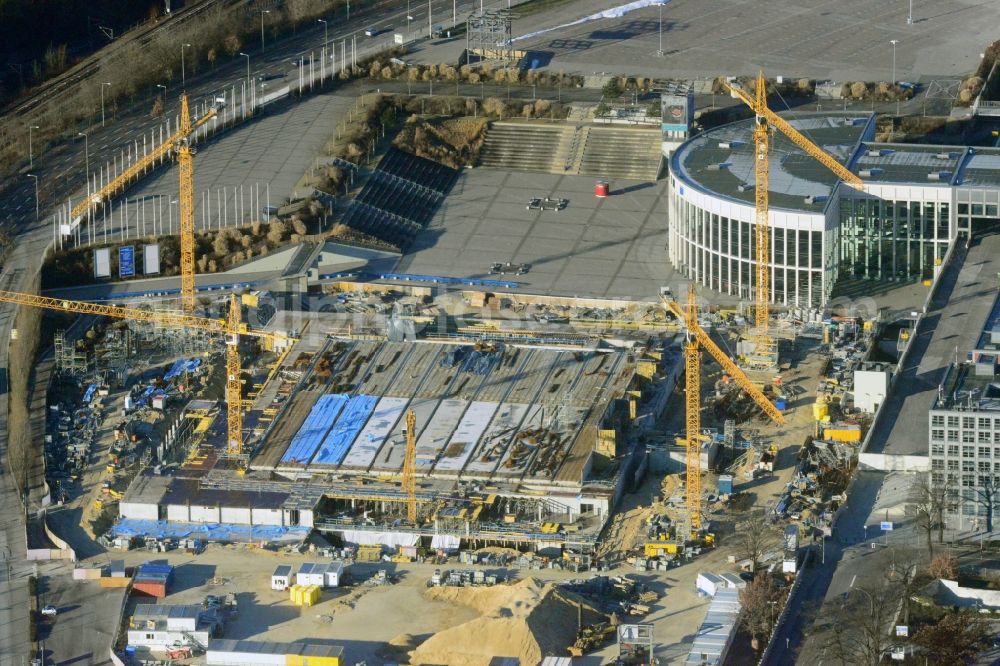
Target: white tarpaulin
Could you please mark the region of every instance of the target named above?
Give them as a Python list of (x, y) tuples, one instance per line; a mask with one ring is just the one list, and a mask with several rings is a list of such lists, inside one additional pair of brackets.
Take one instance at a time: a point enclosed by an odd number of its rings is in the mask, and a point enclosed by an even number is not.
[(152, 275), (159, 274), (160, 270), (159, 244), (150, 244), (143, 247), (143, 267), (145, 275)]
[(343, 533), (343, 539), (345, 543), (356, 545), (376, 545), (380, 544), (393, 548), (398, 548), (402, 546), (416, 546), (420, 537), (415, 534), (406, 533), (380, 532), (356, 530), (345, 530)]
[(669, 0), (637, 0), (630, 3), (610, 8), (594, 14), (589, 15), (571, 22), (548, 28), (519, 36), (510, 41), (514, 42), (530, 38), (553, 31), (593, 21), (604, 19), (620, 18), (630, 12), (648, 7), (668, 4)]
[(455, 551), (459, 549), (460, 541), (459, 537), (451, 535), (433, 535), (431, 544), (432, 548), (448, 551)]
[(110, 277), (111, 273), (110, 262), (110, 248), (102, 248), (94, 251), (94, 274), (95, 278), (99, 278)]

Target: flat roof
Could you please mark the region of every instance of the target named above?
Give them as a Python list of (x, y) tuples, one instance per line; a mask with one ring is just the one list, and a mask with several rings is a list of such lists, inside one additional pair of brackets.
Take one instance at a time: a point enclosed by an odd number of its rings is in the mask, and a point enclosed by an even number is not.
[(324, 657), (329, 658), (342, 657), (344, 650), (342, 646), (301, 641), (285, 643), (270, 641), (260, 641), (225, 639), (210, 639), (208, 645), (208, 651), (233, 652), (242, 652), (254, 654), (282, 654), (311, 657)]
[(299, 433), (309, 431), (314, 446), (293, 464), (287, 454), (301, 437), (267, 437), (250, 467), (282, 473), (336, 472), (351, 475), (401, 471), (405, 456), (404, 413), (411, 408), (416, 416), (417, 471), (421, 476), (445, 479), (549, 481), (579, 485), (593, 446), (593, 433), (611, 401), (622, 395), (635, 373), (635, 361), (625, 350), (568, 350), (498, 344), (491, 348), (424, 342), (393, 342), (347, 341), (325, 351), (333, 371), (324, 395), (308, 410), (311, 416), (328, 397), (350, 385), (350, 394), (337, 394), (346, 405), (322, 421), (322, 437), (316, 437), (314, 419), (301, 417), (307, 406), (290, 403), (274, 425), (277, 432), (284, 417), (300, 424)]
[(140, 618), (145, 620), (186, 619), (197, 619), (201, 613), (205, 610), (201, 605), (193, 604), (184, 605), (156, 604), (138, 604), (133, 612), (133, 617)]
[[(710, 193), (750, 205), (754, 204), (755, 163), (752, 133), (755, 120), (746, 119), (711, 129), (692, 138), (680, 146), (671, 158), (671, 170), (691, 185)], [(769, 199), (771, 208), (819, 213), (824, 209), (826, 201), (839, 181), (838, 177), (802, 150), (779, 132), (774, 132), (771, 143), (769, 167)], [(779, 114), (792, 126), (843, 164), (847, 164), (859, 145), (873, 119), (873, 115), (865, 113), (796, 112)], [(805, 201), (807, 197), (815, 198), (810, 204)]]
[(978, 147), (970, 149), (955, 184), (972, 187), (1000, 187), (1000, 149)]
[(166, 493), (162, 497), (162, 504), (231, 507), (236, 507), (256, 509), (277, 509), (282, 508), (290, 493), (267, 491), (258, 492), (227, 490), (211, 488), (204, 488), (198, 479), (173, 478)]
[[(873, 142), (874, 118), (870, 113), (824, 112), (788, 112), (779, 114), (791, 125), (867, 182), (929, 186), (1000, 187), (1000, 148)], [(680, 146), (671, 158), (671, 171), (690, 185), (703, 191), (749, 205), (754, 205), (754, 149), (752, 135), (754, 119), (746, 119), (711, 129), (692, 138)], [(772, 208), (816, 213), (821, 212), (839, 179), (779, 132), (774, 132), (771, 144), (769, 204)]]
[[(953, 179), (963, 159), (965, 147), (899, 144), (865, 143), (853, 165), (853, 171), (867, 181), (889, 183), (915, 183), (923, 185), (948, 185)], [(871, 171), (869, 175), (864, 171)]]

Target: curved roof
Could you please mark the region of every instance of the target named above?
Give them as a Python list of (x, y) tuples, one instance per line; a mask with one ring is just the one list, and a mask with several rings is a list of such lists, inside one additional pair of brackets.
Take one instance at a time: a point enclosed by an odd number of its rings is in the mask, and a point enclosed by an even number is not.
[[(671, 169), (675, 175), (688, 184), (704, 192), (750, 205), (754, 205), (754, 151), (752, 133), (755, 120), (751, 118), (710, 129), (692, 138), (680, 146), (671, 157)], [(769, 200), (772, 208), (820, 213), (838, 181), (838, 177), (778, 132), (772, 134), (770, 154)], [(780, 114), (791, 125), (843, 164), (849, 164), (872, 126), (873, 116), (869, 114), (820, 112)]]

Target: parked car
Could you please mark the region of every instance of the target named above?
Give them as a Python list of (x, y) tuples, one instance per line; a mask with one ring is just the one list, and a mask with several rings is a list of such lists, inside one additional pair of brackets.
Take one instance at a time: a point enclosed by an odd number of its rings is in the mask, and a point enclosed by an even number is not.
[(58, 613), (56, 607), (49, 605), (47, 605), (42, 608), (40, 612), (43, 617), (55, 617)]

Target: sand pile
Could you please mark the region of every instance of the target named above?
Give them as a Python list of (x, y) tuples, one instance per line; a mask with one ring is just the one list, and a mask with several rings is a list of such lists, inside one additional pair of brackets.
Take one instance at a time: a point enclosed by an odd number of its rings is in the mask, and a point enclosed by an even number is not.
[[(430, 599), (466, 605), (482, 613), (480, 617), (435, 634), (410, 653), (410, 664), (447, 664), (451, 666), (487, 666), (494, 656), (518, 657), (522, 664), (537, 664), (546, 656), (567, 656), (567, 649), (576, 639), (578, 623), (578, 602), (551, 583), (545, 584), (533, 578), (528, 578), (513, 585), (484, 588), (441, 587), (428, 589), (425, 594)], [(583, 623), (588, 624), (605, 618), (583, 601)]]

